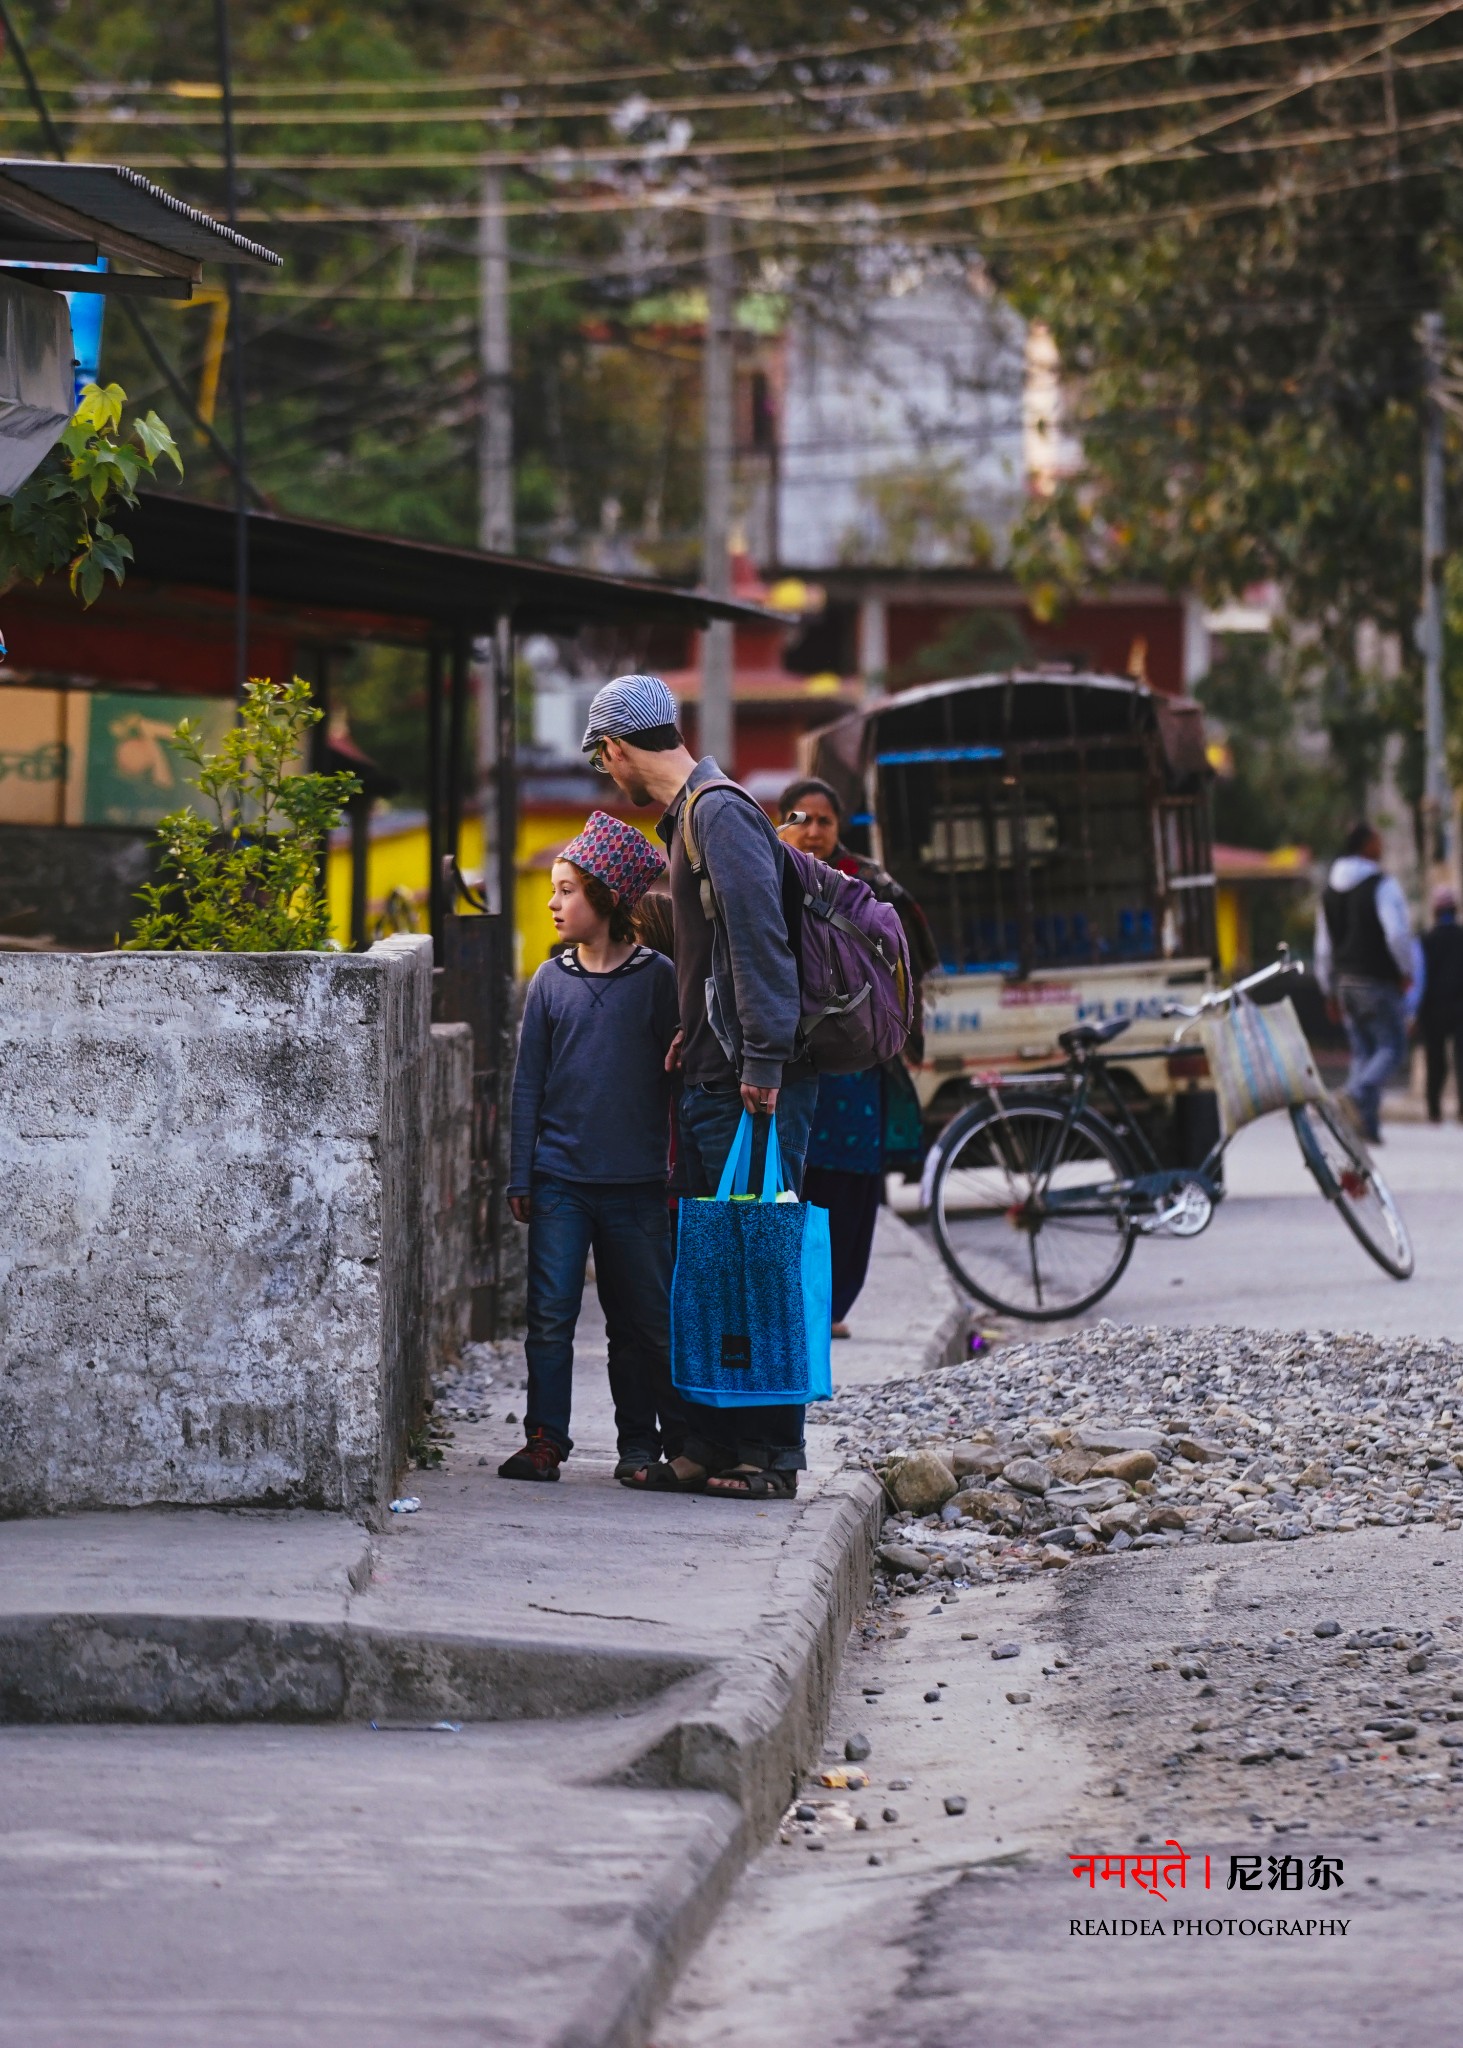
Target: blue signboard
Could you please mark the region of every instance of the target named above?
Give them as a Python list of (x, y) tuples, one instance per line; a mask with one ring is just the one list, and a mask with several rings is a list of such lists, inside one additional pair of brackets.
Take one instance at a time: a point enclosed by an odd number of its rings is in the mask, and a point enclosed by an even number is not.
[[(76, 399), (78, 403), (85, 385), (99, 381), (100, 356), (106, 297), (102, 292), (66, 293), (71, 319)], [(101, 258), (96, 264), (82, 267), (106, 269), (107, 259)]]

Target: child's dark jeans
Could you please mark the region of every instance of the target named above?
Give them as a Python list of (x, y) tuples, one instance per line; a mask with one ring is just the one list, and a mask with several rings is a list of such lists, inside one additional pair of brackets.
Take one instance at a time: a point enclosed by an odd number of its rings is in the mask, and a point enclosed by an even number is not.
[(536, 1179), (532, 1186), (528, 1244), (527, 1357), (529, 1384), (526, 1426), (543, 1430), (565, 1454), (569, 1453), (574, 1333), (581, 1306), (587, 1255), (593, 1250), (598, 1293), (607, 1326), (609, 1378), (620, 1454), (679, 1455), (685, 1431), (683, 1410), (670, 1382), (669, 1294), (672, 1263), (671, 1230), (663, 1184), (574, 1184)]

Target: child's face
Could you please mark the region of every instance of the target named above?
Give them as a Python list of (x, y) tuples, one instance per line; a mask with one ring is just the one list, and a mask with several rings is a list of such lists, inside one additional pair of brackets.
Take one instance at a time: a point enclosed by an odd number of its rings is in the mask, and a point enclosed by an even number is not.
[(604, 937), (609, 921), (593, 908), (584, 891), (583, 878), (570, 862), (555, 862), (551, 871), (552, 893), (549, 902), (550, 914), (559, 938), (572, 944), (591, 943)]

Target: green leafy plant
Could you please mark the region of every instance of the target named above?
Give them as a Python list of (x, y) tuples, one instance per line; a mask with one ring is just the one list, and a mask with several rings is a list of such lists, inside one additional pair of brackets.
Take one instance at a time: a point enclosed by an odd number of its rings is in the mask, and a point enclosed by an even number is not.
[(135, 505), (137, 485), (154, 474), (158, 460), (169, 459), (181, 475), (184, 467), (170, 430), (154, 410), (134, 419), (122, 430), (126, 393), (115, 382), (105, 387), (87, 384), (76, 412), (59, 441), (12, 497), (0, 500), (0, 590), (22, 581), (35, 583), (67, 566), (72, 590), (88, 607), (100, 594), (108, 574), (120, 585), (134, 554), (129, 539), (115, 530), (106, 515), (118, 502)]
[(283, 685), (250, 680), (238, 722), (214, 753), (205, 753), (199, 728), (185, 718), (169, 743), (197, 771), (189, 778), (212, 809), (211, 819), (188, 805), (159, 821), (159, 879), (138, 893), (144, 906), (125, 949), (250, 952), (321, 950), (329, 946), (328, 908), (319, 870), (320, 847), (360, 785), (355, 775), (300, 773), (297, 766), (308, 730), (322, 717), (302, 679)]

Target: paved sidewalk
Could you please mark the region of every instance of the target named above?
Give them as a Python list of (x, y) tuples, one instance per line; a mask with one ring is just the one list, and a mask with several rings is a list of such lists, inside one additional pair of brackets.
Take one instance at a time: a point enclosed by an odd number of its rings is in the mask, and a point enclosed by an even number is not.
[[(764, 1839), (817, 1746), (845, 1638), (866, 1594), (877, 1498), (870, 1479), (840, 1470), (826, 1430), (810, 1432), (812, 1470), (795, 1504), (635, 1496), (611, 1482), (612, 1433), (602, 1367), (587, 1357), (577, 1378), (576, 1453), (556, 1487), (500, 1483), (492, 1468), (518, 1437), (512, 1396), (458, 1433), (443, 1470), (411, 1475), (422, 1510), (371, 1535), (336, 1517), (155, 1511), (0, 1524), (0, 1720), (0, 1767), (0, 2044), (148, 2044), (376, 2048), (377, 2043), (640, 2043), (653, 2010), (750, 1849)], [(877, 1377), (921, 1370), (946, 1355), (955, 1305), (929, 1252), (888, 1218), (878, 1245), (850, 1367), (879, 1354)]]

